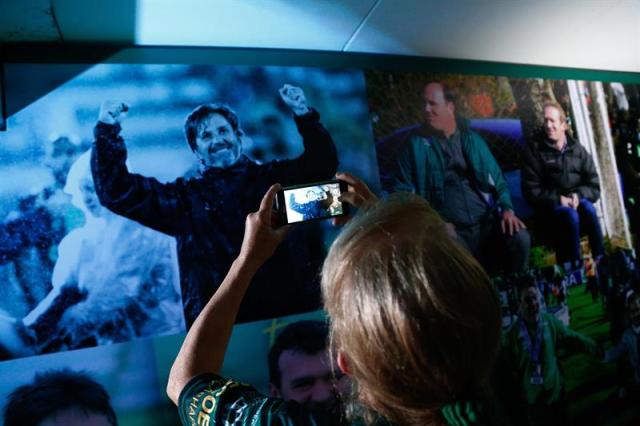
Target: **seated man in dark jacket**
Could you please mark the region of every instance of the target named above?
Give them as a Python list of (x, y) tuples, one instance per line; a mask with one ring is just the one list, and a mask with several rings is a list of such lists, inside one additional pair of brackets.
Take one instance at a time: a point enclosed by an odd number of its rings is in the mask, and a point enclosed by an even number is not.
[[(256, 164), (242, 153), (242, 139), (244, 135), (235, 112), (226, 105), (216, 104), (199, 105), (188, 117), (185, 124), (185, 132), (188, 144), (202, 165), (201, 176), (191, 179), (180, 178), (173, 182), (163, 184), (152, 178), (130, 173), (125, 164), (127, 155), (120, 124), (129, 106), (121, 102), (105, 102), (101, 109), (99, 121), (95, 128), (95, 142), (92, 159), (92, 170), (97, 193), (101, 203), (114, 212), (177, 238), (182, 295), (186, 324), (190, 325), (222, 281), (234, 258), (238, 255), (244, 232), (244, 219), (248, 213), (256, 209), (267, 188), (276, 181), (288, 185), (329, 179), (335, 174), (337, 167), (337, 153), (330, 135), (320, 122), (318, 112), (308, 107), (303, 90), (286, 84), (280, 91), (281, 98), (292, 110), (305, 150), (299, 158)], [(320, 238), (302, 243), (294, 237), (290, 244), (280, 247), (273, 258), (262, 268), (244, 300), (238, 315), (238, 321), (248, 321), (318, 308), (320, 302), (317, 271), (325, 254)], [(304, 228), (293, 233), (305, 232)]]
[(568, 128), (564, 111), (559, 103), (549, 102), (543, 106), (545, 136), (528, 144), (523, 151), (522, 162), (522, 187), (524, 196), (533, 207), (536, 213), (537, 223), (546, 228), (541, 231), (554, 236), (557, 263), (563, 265), (568, 262), (575, 262), (581, 259), (579, 235), (587, 233), (593, 257), (596, 260), (604, 254), (602, 231), (593, 204), (599, 199), (600, 193), (599, 180), (592, 158), (582, 145), (570, 137), (567, 133)]

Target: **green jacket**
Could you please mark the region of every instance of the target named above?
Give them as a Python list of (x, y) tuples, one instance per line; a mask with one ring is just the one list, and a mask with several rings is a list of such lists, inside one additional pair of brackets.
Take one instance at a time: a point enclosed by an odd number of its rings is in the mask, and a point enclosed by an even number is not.
[[(419, 127), (409, 133), (399, 148), (393, 169), (390, 171), (391, 183), (393, 191), (404, 191), (413, 192), (424, 197), (436, 210), (440, 210), (444, 202), (445, 157), (442, 149), (435, 136), (429, 134), (423, 127)], [(469, 167), (473, 172), (469, 179), (477, 190), (485, 195), (492, 195), (498, 206), (504, 210), (514, 210), (507, 184), (500, 167), (482, 137), (468, 127), (465, 122), (459, 120), (458, 125), (463, 153)]]
[(542, 368), (543, 384), (536, 385), (531, 383), (531, 378), (535, 367), (521, 332), (519, 321), (517, 321), (508, 329), (503, 337), (503, 349), (510, 365), (504, 365), (513, 375), (513, 383), (519, 387), (521, 392), (520, 396), (529, 405), (540, 403), (550, 404), (560, 400), (562, 396), (564, 380), (560, 369), (557, 351), (559, 343), (567, 343), (573, 346), (573, 349), (594, 354), (596, 350), (596, 343), (591, 339), (568, 328), (551, 314), (540, 313), (540, 323), (543, 328), (542, 341), (540, 352), (540, 360)]

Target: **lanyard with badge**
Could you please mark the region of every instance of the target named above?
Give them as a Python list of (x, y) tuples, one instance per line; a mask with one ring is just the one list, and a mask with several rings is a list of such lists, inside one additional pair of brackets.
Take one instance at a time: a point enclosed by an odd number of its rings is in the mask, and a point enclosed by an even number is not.
[(542, 385), (544, 382), (540, 357), (543, 331), (542, 333), (542, 323), (538, 323), (535, 339), (532, 343), (532, 341), (524, 321), (521, 317), (519, 322), (520, 326), (520, 333), (523, 338), (527, 351), (531, 357), (534, 367), (531, 375), (530, 382), (533, 385)]

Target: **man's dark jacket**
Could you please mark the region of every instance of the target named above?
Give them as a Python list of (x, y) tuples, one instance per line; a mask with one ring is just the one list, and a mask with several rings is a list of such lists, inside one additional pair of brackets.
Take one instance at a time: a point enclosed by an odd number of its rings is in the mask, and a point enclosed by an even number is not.
[(522, 167), (521, 174), (523, 195), (536, 211), (546, 211), (560, 205), (560, 195), (567, 196), (572, 193), (577, 193), (579, 197), (595, 202), (599, 199), (600, 191), (598, 176), (592, 157), (582, 145), (567, 135), (567, 143), (563, 151), (558, 151), (547, 138), (542, 136), (527, 144), (522, 153)]
[[(320, 122), (318, 113), (314, 110), (304, 115), (295, 117), (298, 130), (302, 136), (305, 152), (296, 159), (276, 161), (259, 165), (244, 156), (233, 166), (226, 168), (209, 168), (199, 177), (191, 179), (180, 178), (170, 183), (162, 183), (152, 178), (130, 173), (125, 165), (127, 153), (123, 138), (119, 136), (121, 126), (98, 123), (94, 129), (95, 141), (91, 164), (96, 190), (102, 204), (114, 212), (176, 238), (184, 309), (186, 323), (189, 327), (222, 281), (241, 248), (246, 215), (258, 209), (260, 202), (270, 185), (277, 182), (285, 186), (329, 179), (335, 174), (338, 162), (335, 146), (330, 135)], [(316, 275), (325, 253), (317, 227), (315, 237), (308, 236), (309, 228), (294, 230), (257, 274), (242, 303), (238, 316), (239, 323), (313, 309), (319, 306), (319, 292)]]

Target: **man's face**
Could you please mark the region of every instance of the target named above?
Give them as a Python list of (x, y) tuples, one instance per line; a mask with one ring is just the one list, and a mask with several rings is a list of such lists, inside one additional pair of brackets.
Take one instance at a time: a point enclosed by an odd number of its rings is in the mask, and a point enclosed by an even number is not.
[(552, 106), (547, 106), (544, 110), (544, 128), (547, 138), (553, 142), (563, 142), (565, 139), (565, 133), (567, 129), (567, 125), (565, 121), (561, 119), (561, 115), (559, 110)]
[(197, 156), (203, 163), (205, 167), (213, 167), (224, 168), (233, 165), (239, 158), (242, 151), (241, 141), (232, 127), (225, 117), (219, 114), (214, 113), (203, 120), (198, 127), (196, 138), (196, 147), (195, 152)]
[(335, 383), (334, 376), (331, 369), (329, 356), (327, 351), (322, 351), (311, 355), (300, 351), (284, 350), (279, 358), (278, 365), (281, 376), (280, 389), (272, 385), (271, 395), (309, 405), (324, 405), (331, 409), (337, 402), (334, 389)]
[(630, 318), (631, 322), (634, 327), (640, 327), (640, 297), (635, 297), (635, 299), (630, 302), (629, 311)]
[(90, 175), (80, 178), (76, 188), (73, 184), (70, 188), (65, 187), (65, 192), (71, 195), (71, 204), (83, 211), (86, 215), (90, 215), (97, 218), (103, 215), (104, 211), (102, 206), (96, 193), (93, 181)]
[(437, 83), (431, 83), (425, 86), (423, 95), (424, 105), (424, 114), (427, 125), (433, 129), (439, 131), (444, 131), (455, 125), (455, 109), (453, 103), (445, 100), (443, 90), (441, 85)]
[(534, 287), (530, 287), (524, 290), (521, 296), (520, 303), (520, 312), (523, 318), (527, 323), (532, 324), (537, 323), (540, 310), (540, 306), (539, 295), (538, 291)]
[(84, 205), (85, 205), (88, 211), (96, 217), (101, 215), (102, 206), (96, 193), (92, 178), (88, 176), (81, 180), (80, 185), (80, 191), (82, 195)]
[(111, 425), (105, 416), (101, 414), (90, 412), (86, 412), (78, 408), (71, 408), (54, 413), (40, 422), (38, 426), (111, 426)]

